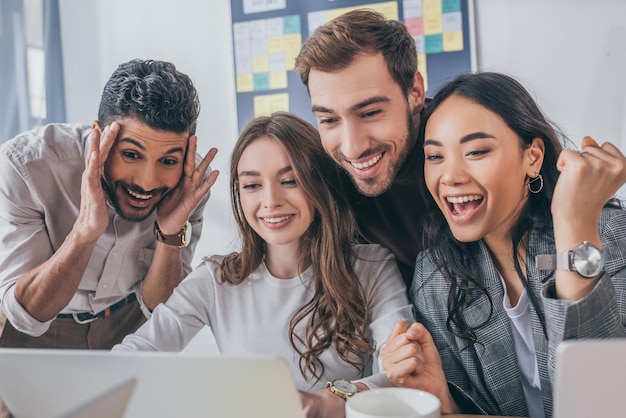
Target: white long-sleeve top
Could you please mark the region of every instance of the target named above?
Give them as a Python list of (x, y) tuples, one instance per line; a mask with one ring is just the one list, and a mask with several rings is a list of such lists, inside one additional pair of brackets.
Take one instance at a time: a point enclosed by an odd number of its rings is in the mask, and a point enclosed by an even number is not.
[[(222, 283), (219, 266), (224, 256), (209, 257), (180, 283), (167, 302), (159, 305), (154, 311), (151, 318), (135, 333), (126, 337), (121, 344), (116, 345), (112, 350), (134, 350), (179, 351), (206, 325), (211, 328), (220, 352), (231, 355), (261, 354), (278, 356), (289, 364), (296, 385), (299, 390), (316, 390), (323, 387), (327, 381), (339, 378), (362, 381), (371, 388), (389, 385), (377, 356), (378, 352), (398, 320), (413, 322), (412, 308), (408, 301), (405, 288), (393, 255), (386, 249), (378, 245), (354, 245), (354, 269), (362, 285), (370, 317), (367, 334), (377, 348), (374, 358), (362, 376), (349, 364), (342, 361), (333, 346), (321, 355), (320, 359), (326, 367), (322, 378), (316, 382), (304, 378), (299, 368), (299, 356), (289, 341), (289, 326), (291, 318), (297, 310), (311, 300), (313, 293), (311, 266), (299, 276), (291, 279), (279, 279), (271, 275), (263, 262), (241, 285)], [(300, 322), (295, 332), (304, 339), (305, 320)]]

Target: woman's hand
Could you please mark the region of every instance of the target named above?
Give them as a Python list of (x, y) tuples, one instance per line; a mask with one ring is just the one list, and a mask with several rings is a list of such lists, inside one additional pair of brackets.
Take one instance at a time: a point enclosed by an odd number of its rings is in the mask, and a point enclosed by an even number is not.
[(582, 140), (582, 152), (564, 148), (557, 161), (557, 169), (561, 172), (554, 191), (551, 210), (555, 222), (567, 222), (568, 224), (589, 223), (596, 229), (599, 215), (603, 207), (617, 192), (626, 181), (626, 158), (616, 146), (606, 141), (601, 147), (595, 140), (587, 136)]
[(441, 403), (441, 414), (458, 412), (458, 409), (449, 392), (445, 375), (442, 368), (438, 350), (430, 334), (422, 324), (416, 322), (409, 326), (406, 322), (401, 321), (396, 324), (380, 354), (388, 379), (397, 386), (407, 387), (426, 391), (438, 397)]
[(322, 389), (314, 392), (300, 392), (300, 396), (306, 418), (343, 418), (345, 415), (345, 405), (346, 401), (340, 397), (332, 393), (327, 389)]

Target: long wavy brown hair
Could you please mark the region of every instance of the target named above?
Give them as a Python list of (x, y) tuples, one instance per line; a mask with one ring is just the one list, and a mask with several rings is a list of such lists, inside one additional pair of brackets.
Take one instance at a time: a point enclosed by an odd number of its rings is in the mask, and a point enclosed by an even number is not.
[[(233, 150), (230, 169), (230, 190), (232, 209), (241, 235), (242, 245), (241, 252), (230, 253), (221, 264), (221, 274), (224, 281), (237, 285), (243, 283), (252, 272), (262, 263), (265, 252), (265, 241), (253, 230), (246, 220), (240, 202), (238, 175), (238, 163), (246, 147), (261, 137), (269, 137), (279, 142), (285, 149), (298, 185), (315, 209), (314, 220), (303, 237), (305, 241), (299, 263), (299, 269), (302, 273), (310, 265), (313, 270), (314, 294), (311, 300), (294, 313), (289, 326), (290, 342), (300, 357), (299, 367), (305, 379), (309, 374), (317, 383), (326, 369), (319, 358), (333, 343), (340, 358), (353, 366), (362, 373), (369, 362), (374, 351), (373, 345), (366, 335), (369, 316), (362, 288), (353, 268), (354, 255), (351, 247), (355, 229), (355, 223), (349, 206), (340, 187), (338, 168), (323, 149), (317, 131), (311, 124), (292, 114), (285, 112), (277, 112), (268, 117), (259, 117), (251, 121), (242, 132)], [(295, 333), (295, 327), (305, 320), (306, 334), (304, 339)]]

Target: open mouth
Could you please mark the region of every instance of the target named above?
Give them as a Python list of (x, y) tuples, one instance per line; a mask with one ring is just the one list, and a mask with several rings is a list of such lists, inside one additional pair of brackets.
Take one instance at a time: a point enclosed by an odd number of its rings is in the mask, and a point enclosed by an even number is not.
[(478, 207), (479, 207), (484, 199), (484, 196), (476, 195), (468, 195), (464, 196), (454, 196), (446, 197), (445, 200), (451, 213), (458, 216), (462, 216), (467, 214), (473, 211)]
[(152, 202), (156, 195), (152, 194), (141, 193), (131, 190), (125, 186), (123, 189), (126, 193), (128, 202), (133, 206), (143, 208), (147, 206)]
[(364, 162), (349, 162), (352, 166), (353, 167), (359, 170), (366, 170), (376, 165), (382, 158), (384, 154), (385, 153), (379, 153), (372, 158)]
[(127, 193), (133, 197), (137, 199), (144, 200), (148, 200), (153, 197), (153, 195), (143, 194), (138, 193), (133, 191), (129, 189), (126, 189)]

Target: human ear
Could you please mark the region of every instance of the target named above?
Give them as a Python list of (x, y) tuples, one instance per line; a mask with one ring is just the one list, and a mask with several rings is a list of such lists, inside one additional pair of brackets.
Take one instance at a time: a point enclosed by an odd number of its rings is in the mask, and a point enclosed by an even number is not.
[(414, 74), (413, 84), (408, 94), (407, 98), (410, 106), (414, 111), (415, 114), (421, 112), (424, 107), (425, 97), (424, 81), (422, 76), (420, 72), (416, 71), (415, 76)]
[(540, 173), (543, 162), (545, 150), (544, 142), (541, 138), (537, 137), (533, 139), (533, 140), (530, 146), (525, 150), (524, 155), (524, 161), (527, 166), (527, 175), (532, 178), (535, 178)]

